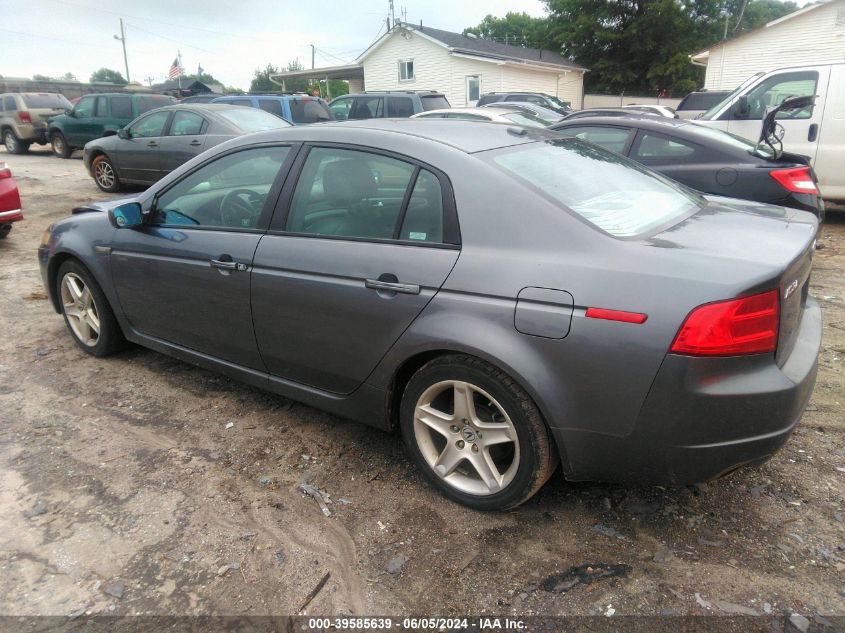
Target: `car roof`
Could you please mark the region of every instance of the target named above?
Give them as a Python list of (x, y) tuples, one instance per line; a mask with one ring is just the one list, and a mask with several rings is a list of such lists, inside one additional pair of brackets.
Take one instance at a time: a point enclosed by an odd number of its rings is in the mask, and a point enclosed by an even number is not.
[(312, 126), (301, 126), (251, 134), (248, 142), (296, 141), (332, 142), (379, 145), (379, 138), (392, 145), (399, 138), (406, 144), (410, 137), (429, 141), (453, 148), (466, 153), (472, 153), (540, 141), (561, 139), (561, 135), (543, 128), (531, 128), (492, 122), (434, 118), (375, 118), (362, 120), (331, 121)]
[(244, 107), (226, 103), (201, 103), (191, 102), (189, 103), (178, 103), (165, 106), (155, 109), (162, 111), (190, 109), (193, 110), (203, 110), (212, 112), (226, 110), (240, 110)]
[[(614, 126), (626, 125), (630, 127), (673, 135), (703, 144), (718, 143), (718, 130), (700, 125), (691, 120), (657, 117), (649, 115), (636, 115), (623, 117), (614, 116), (602, 117), (598, 116), (581, 119), (568, 119), (552, 125), (551, 128), (563, 133), (568, 127), (601, 125)], [(738, 151), (734, 145), (726, 142), (726, 149), (728, 145), (731, 151)]]

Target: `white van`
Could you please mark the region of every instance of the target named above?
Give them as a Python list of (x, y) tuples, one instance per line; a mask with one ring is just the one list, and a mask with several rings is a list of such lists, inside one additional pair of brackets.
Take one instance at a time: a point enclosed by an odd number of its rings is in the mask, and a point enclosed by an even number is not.
[(809, 156), (818, 178), (821, 194), (827, 200), (845, 201), (845, 61), (836, 63), (782, 68), (754, 75), (719, 103), (697, 119), (696, 123), (723, 130), (755, 142), (759, 139), (762, 119), (767, 107), (779, 105), (786, 97), (816, 95), (815, 105), (805, 109), (777, 114), (777, 121), (784, 128), (783, 151)]

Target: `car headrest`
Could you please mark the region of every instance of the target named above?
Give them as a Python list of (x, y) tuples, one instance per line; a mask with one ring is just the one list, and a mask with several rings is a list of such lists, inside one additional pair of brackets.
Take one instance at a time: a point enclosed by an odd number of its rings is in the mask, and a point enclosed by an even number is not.
[(328, 163), (325, 167), (323, 178), (323, 187), (326, 200), (330, 201), (350, 204), (358, 202), (364, 199), (374, 197), (377, 192), (377, 186), (374, 174), (363, 160), (345, 159)]

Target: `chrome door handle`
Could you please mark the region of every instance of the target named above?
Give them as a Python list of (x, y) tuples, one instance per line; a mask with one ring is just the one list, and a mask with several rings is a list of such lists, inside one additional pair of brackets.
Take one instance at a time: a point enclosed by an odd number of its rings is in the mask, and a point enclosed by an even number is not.
[(244, 271), (248, 268), (246, 264), (241, 263), (233, 261), (220, 260), (210, 259), (210, 264), (212, 268), (216, 268), (221, 270), (236, 271)]
[(189, 145), (193, 146), (197, 146), (201, 145), (201, 142), (197, 140), (196, 140), (189, 142)]
[(408, 284), (396, 282), (391, 282), (374, 279), (365, 279), (365, 287), (372, 290), (409, 294), (420, 294), (420, 286), (415, 284)]

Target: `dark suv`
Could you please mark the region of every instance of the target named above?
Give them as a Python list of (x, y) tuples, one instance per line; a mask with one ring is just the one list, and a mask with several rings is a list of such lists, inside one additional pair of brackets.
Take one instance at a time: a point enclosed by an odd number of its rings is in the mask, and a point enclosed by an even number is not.
[(138, 94), (115, 93), (85, 95), (65, 114), (52, 117), (47, 121), (47, 137), (51, 144), (54, 154), (63, 158), (69, 158), (74, 149), (81, 148), (89, 141), (113, 134), (139, 116), (147, 111), (175, 103), (176, 99), (170, 96), (154, 94)]
[(553, 110), (561, 114), (567, 114), (573, 111), (569, 103), (547, 94), (543, 93), (521, 92), (493, 92), (482, 95), (476, 103), (477, 106), (482, 106), (494, 103), (503, 102), (519, 102), (536, 104)]
[(255, 94), (233, 95), (215, 98), (211, 103), (220, 103), (257, 108), (268, 112), (286, 120), (294, 125), (309, 124), (331, 120), (331, 114), (327, 103), (322, 98), (308, 95), (303, 93), (271, 93), (269, 94)]
[(436, 91), (375, 91), (344, 95), (336, 98), (330, 103), (330, 109), (335, 120), (346, 120), (394, 117), (405, 118), (426, 111), (449, 108), (450, 105), (444, 94)]

